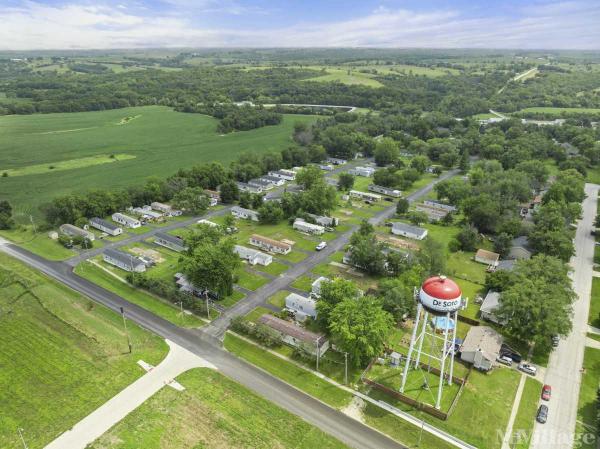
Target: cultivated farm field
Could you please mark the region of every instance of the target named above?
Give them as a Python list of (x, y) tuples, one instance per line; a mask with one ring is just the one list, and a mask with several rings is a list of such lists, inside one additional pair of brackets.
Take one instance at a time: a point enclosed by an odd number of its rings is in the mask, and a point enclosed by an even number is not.
[(2, 197), (10, 200), (16, 211), (16, 218), (39, 214), (38, 206), (59, 195), (98, 188), (116, 188), (138, 183), (151, 176), (165, 177), (197, 163), (212, 161), (230, 162), (244, 152), (258, 152), (279, 151), (292, 143), (291, 136), (294, 123), (298, 121), (311, 122), (315, 117), (300, 115), (286, 115), (281, 125), (221, 135), (216, 132), (217, 120), (205, 115), (180, 113), (166, 107), (148, 106), (95, 112), (47, 114), (0, 117), (0, 190)]
[(32, 449), (41, 448), (65, 431), (139, 377), (145, 373), (136, 363), (140, 359), (156, 366), (166, 354), (167, 346), (161, 339), (128, 322), (133, 351), (129, 354), (121, 316), (81, 296), (63, 285), (48, 279), (8, 256), (0, 253), (0, 368), (0, 446), (4, 449), (17, 449), (23, 447), (16, 430), (22, 427), (28, 446)]

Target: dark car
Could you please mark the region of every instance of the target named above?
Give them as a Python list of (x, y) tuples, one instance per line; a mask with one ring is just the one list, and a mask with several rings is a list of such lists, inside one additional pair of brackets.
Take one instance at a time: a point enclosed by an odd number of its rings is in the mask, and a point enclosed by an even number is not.
[(540, 406), (537, 412), (536, 419), (539, 423), (543, 424), (547, 422), (548, 414), (548, 407), (545, 405), (540, 405)]
[(389, 202), (393, 202), (394, 200), (393, 198), (385, 197), (384, 200)]
[(509, 346), (505, 344), (502, 344), (500, 351), (500, 356), (506, 356), (510, 358), (516, 363), (521, 363), (522, 359), (522, 358), (521, 354), (513, 349)]
[(543, 400), (548, 401), (550, 400), (551, 396), (552, 389), (550, 385), (544, 385), (542, 389), (541, 397)]
[(558, 347), (559, 343), (560, 340), (558, 335), (553, 335), (551, 338), (553, 348), (554, 347)]

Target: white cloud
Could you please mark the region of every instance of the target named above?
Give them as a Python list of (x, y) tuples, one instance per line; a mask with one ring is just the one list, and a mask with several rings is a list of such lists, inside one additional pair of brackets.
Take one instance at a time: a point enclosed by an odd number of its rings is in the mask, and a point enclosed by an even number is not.
[(250, 19), (243, 29), (203, 27), (193, 23), (186, 11), (203, 12), (208, 19), (211, 13), (248, 14), (252, 11), (259, 12), (234, 1), (218, 2), (214, 0), (163, 0), (173, 6), (169, 15), (152, 15), (140, 4), (131, 6), (124, 2), (114, 6), (71, 3), (59, 6), (51, 6), (27, 0), (18, 7), (0, 7), (0, 50), (97, 48), (254, 46), (259, 47), (331, 47), (338, 46), (467, 48), (557, 48), (600, 49), (600, 4), (577, 1), (532, 5), (515, 12), (515, 18), (500, 16), (469, 18), (452, 9), (418, 13), (407, 9), (378, 8), (368, 15), (349, 20), (326, 23), (299, 23), (287, 28), (254, 29)]

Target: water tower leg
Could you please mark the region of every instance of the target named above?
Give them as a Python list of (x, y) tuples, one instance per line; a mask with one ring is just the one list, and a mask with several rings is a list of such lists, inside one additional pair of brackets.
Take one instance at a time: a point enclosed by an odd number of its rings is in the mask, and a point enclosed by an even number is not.
[(444, 331), (444, 342), (442, 351), (440, 373), (440, 378), (438, 388), (438, 392), (436, 404), (436, 408), (439, 409), (441, 408), (441, 401), (443, 389), (443, 386), (445, 382), (444, 378), (445, 368), (445, 364), (448, 353), (447, 349), (448, 335), (449, 325), (450, 313), (446, 313), (446, 321)]
[(416, 341), (416, 336), (422, 309), (421, 303), (418, 303), (415, 321), (412, 334), (411, 343), (409, 349), (408, 355), (406, 360), (404, 368), (402, 381), (401, 383), (400, 392), (404, 392), (406, 381), (408, 376), (408, 372), (412, 355)]
[(426, 335), (429, 313), (426, 309), (424, 309), (423, 318), (421, 326), (420, 336), (418, 338), (419, 340), (417, 353), (415, 361), (415, 369), (419, 369), (420, 360), (422, 352), (423, 343)]
[(448, 385), (452, 385), (453, 381), (454, 363), (455, 354), (454, 352), (454, 348), (456, 340), (456, 334), (458, 323), (458, 311), (454, 311), (454, 326), (452, 334), (452, 344), (451, 348), (452, 348), (450, 363), (450, 375), (448, 381)]

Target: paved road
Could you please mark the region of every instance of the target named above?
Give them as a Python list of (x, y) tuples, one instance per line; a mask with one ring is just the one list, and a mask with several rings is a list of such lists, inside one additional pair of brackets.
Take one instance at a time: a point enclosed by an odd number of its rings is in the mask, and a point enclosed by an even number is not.
[(168, 340), (169, 352), (165, 359), (157, 366), (130, 385), (83, 419), (69, 430), (65, 432), (45, 447), (45, 449), (84, 449), (143, 403), (175, 378), (189, 369), (202, 367), (216, 369), (216, 367), (196, 355)]
[[(222, 339), (232, 319), (237, 316), (245, 315), (258, 306), (263, 305), (267, 299), (279, 291), (287, 289), (297, 278), (308, 272), (317, 265), (327, 260), (332, 254), (343, 249), (358, 226), (353, 227), (328, 243), (325, 249), (314, 253), (285, 272), (281, 275), (250, 294), (244, 300), (239, 302), (222, 314), (210, 324), (201, 330), (214, 338)], [(443, 174), (436, 180), (406, 197), (410, 201), (415, 201), (431, 192), (435, 185), (439, 182), (459, 174), (459, 170), (451, 170)], [(377, 224), (394, 216), (396, 208), (395, 204), (379, 212), (369, 220), (371, 224)]]
[(549, 415), (547, 423), (542, 425), (536, 423), (530, 449), (572, 449), (576, 422), (581, 375), (580, 369), (582, 368), (588, 321), (595, 241), (591, 233), (596, 214), (598, 190), (600, 186), (586, 183), (585, 190), (587, 197), (583, 203), (583, 216), (578, 225), (574, 242), (576, 253), (571, 259), (573, 287), (578, 297), (574, 304), (573, 330), (569, 336), (561, 341), (557, 349), (551, 354), (543, 383), (550, 384), (554, 390), (549, 406)]
[(353, 448), (362, 449), (406, 449), (404, 446), (375, 430), (358, 422), (282, 381), (234, 356), (220, 348), (218, 342), (196, 330), (182, 329), (142, 308), (128, 302), (122, 298), (86, 280), (75, 275), (67, 264), (48, 261), (12, 244), (0, 244), (0, 249), (101, 304), (117, 312), (123, 307), (127, 318), (154, 333), (177, 344), (216, 366), (219, 371), (281, 407), (309, 422)]

